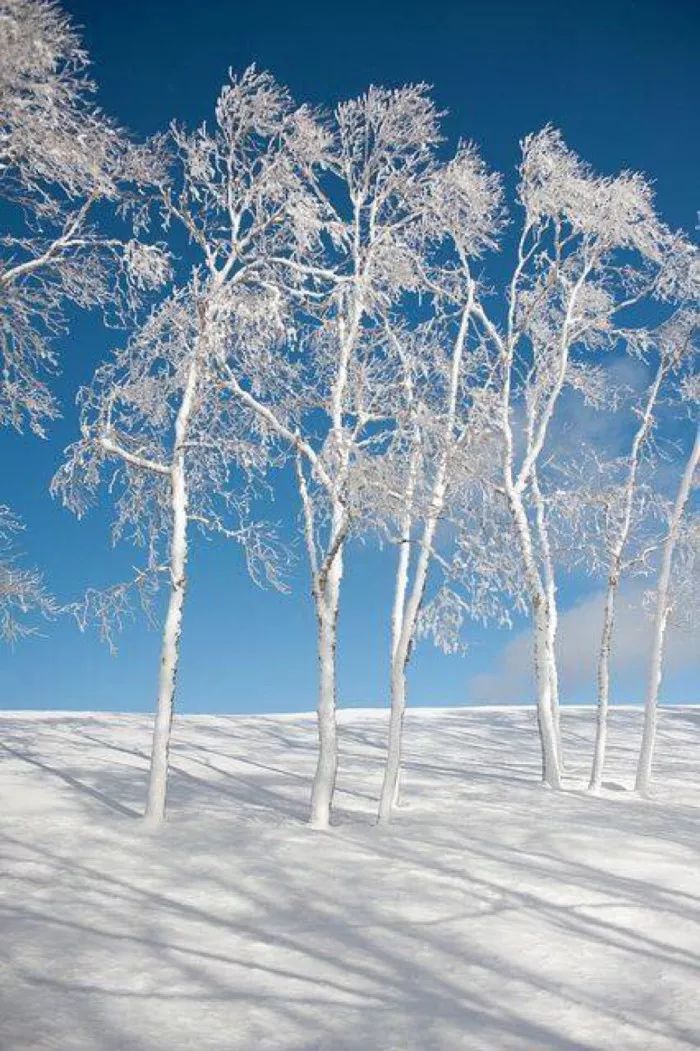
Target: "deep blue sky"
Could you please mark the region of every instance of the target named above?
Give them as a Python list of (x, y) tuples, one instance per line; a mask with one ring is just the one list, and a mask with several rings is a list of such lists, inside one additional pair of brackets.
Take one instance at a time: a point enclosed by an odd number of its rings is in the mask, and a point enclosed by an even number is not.
[[(174, 0), (74, 0), (64, 5), (83, 28), (104, 108), (138, 135), (150, 134), (175, 118), (192, 124), (209, 117), (228, 66), (239, 70), (254, 61), (288, 84), (297, 99), (326, 104), (362, 91), (371, 82), (393, 85), (421, 79), (433, 84), (437, 102), (449, 111), (445, 126), (448, 136), (475, 139), (490, 166), (512, 173), (519, 138), (549, 122), (559, 126), (571, 145), (601, 171), (640, 168), (656, 179), (659, 207), (670, 224), (694, 230), (699, 207), (698, 62), (700, 7), (689, 2), (504, 3), (306, 3), (178, 2)], [(275, 711), (313, 708), (315, 685), (314, 626), (302, 562), (290, 597), (260, 592), (249, 583), (236, 550), (219, 543), (197, 543), (192, 560), (192, 582), (186, 615), (178, 704), (185, 711)], [(132, 551), (110, 549), (107, 516), (99, 511), (80, 523), (47, 497), (47, 486), (65, 444), (75, 436), (74, 393), (115, 335), (106, 335), (96, 319), (83, 318), (62, 345), (64, 373), (59, 386), (65, 414), (47, 441), (0, 434), (0, 494), (27, 522), (23, 545), (28, 558), (42, 565), (50, 585), (62, 600), (77, 597), (86, 586), (117, 581), (137, 558)], [(158, 634), (139, 621), (121, 637), (118, 656), (112, 658), (94, 635), (81, 636), (69, 621), (46, 626), (45, 635), (1, 654), (0, 705), (11, 707), (151, 710), (157, 674)], [(384, 704), (388, 614), (393, 556), (357, 545), (349, 552), (340, 640), (340, 703)], [(426, 644), (419, 646), (412, 671), (411, 698), (415, 704), (459, 704), (482, 699), (475, 690), (514, 657), (507, 632), (469, 630), (470, 655), (445, 659)], [(688, 660), (681, 657), (665, 685), (666, 700), (699, 700)], [(617, 700), (639, 699), (643, 667), (619, 670)], [(568, 700), (591, 700), (587, 670), (568, 680)], [(591, 584), (570, 582), (562, 594), (568, 607), (586, 600)], [(278, 499), (279, 517), (288, 521), (296, 509), (292, 489), (285, 484)], [(526, 683), (519, 694), (499, 697), (504, 703), (529, 699)], [(509, 676), (503, 689), (516, 690), (517, 676)]]

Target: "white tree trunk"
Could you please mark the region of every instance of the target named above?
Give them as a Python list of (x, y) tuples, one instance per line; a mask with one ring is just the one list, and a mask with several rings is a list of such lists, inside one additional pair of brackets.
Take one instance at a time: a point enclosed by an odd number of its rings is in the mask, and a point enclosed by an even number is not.
[(194, 400), (198, 376), (196, 359), (191, 365), (175, 425), (175, 441), (171, 475), (172, 532), (170, 554), (170, 572), (171, 588), (162, 641), (158, 696), (153, 735), (145, 820), (152, 825), (160, 825), (165, 818), (169, 751), (174, 704), (183, 610), (186, 588), (188, 500), (184, 445)]
[(390, 714), (386, 762), (378, 815), (378, 822), (389, 821), (392, 808), (398, 805), (400, 789), (403, 722), (406, 700), (406, 667), (409, 656), (409, 649), (403, 640), (406, 615), (406, 601), (411, 557), (412, 519), (412, 507), (420, 453), (418, 431), (415, 437), (416, 444), (411, 458), (406, 498), (407, 510), (401, 523), (391, 628), (390, 703)]
[[(410, 561), (411, 519), (410, 513), (404, 520), (397, 566), (394, 601), (392, 615), (390, 682), (390, 715), (386, 762), (378, 818), (380, 822), (389, 820), (392, 808), (398, 805), (400, 790), (403, 722), (406, 700), (406, 668), (408, 653), (401, 644), (404, 624), (406, 597)], [(393, 792), (388, 799), (393, 781)]]
[[(343, 408), (349, 373), (349, 365), (364, 309), (363, 298), (360, 294), (353, 297), (348, 319), (341, 315), (338, 321), (340, 349), (331, 394), (329, 410), (331, 424), (329, 433), (337, 460), (336, 489), (331, 495), (332, 512), (328, 553), (331, 557), (322, 579), (316, 579), (313, 586), (318, 627), (319, 692), (317, 705), (319, 749), (316, 770), (312, 787), (310, 825), (317, 829), (328, 829), (337, 773), (338, 755), (336, 709), (336, 650), (337, 622), (343, 566), (344, 539), (340, 539), (347, 525), (345, 509), (337, 496), (346, 481), (350, 462), (350, 450), (343, 424)], [(312, 512), (307, 505), (307, 546), (312, 567), (316, 561), (313, 534)], [(359, 258), (356, 250), (354, 261), (356, 274), (359, 268)], [(302, 498), (308, 502), (308, 492)]]
[(397, 799), (401, 765), (403, 726), (406, 703), (406, 669), (409, 661), (427, 581), (435, 532), (440, 512), (444, 504), (446, 463), (440, 469), (432, 497), (432, 507), (431, 514), (424, 527), (408, 602), (403, 602), (407, 589), (409, 561), (407, 552), (405, 560), (400, 556), (398, 567), (392, 633), (394, 637), (391, 667), (391, 708), (387, 756), (378, 812), (378, 823), (388, 822)]
[[(343, 545), (341, 544), (335, 554), (324, 581), (316, 582), (314, 589), (316, 602), (319, 676), (317, 715), (319, 746), (316, 771), (312, 785), (310, 827), (323, 830), (329, 828), (331, 810), (336, 780), (338, 761), (337, 725), (336, 716), (336, 645), (340, 587), (343, 571)], [(337, 507), (334, 511), (333, 536), (340, 527), (341, 510)]]
[(551, 648), (551, 633), (549, 624), (548, 605), (544, 593), (540, 592), (533, 598), (533, 610), (535, 630), (534, 648), (535, 672), (537, 691), (537, 715), (542, 754), (542, 781), (554, 789), (561, 789), (561, 780), (558, 749), (552, 702), (552, 676), (551, 671), (553, 659)]
[(614, 622), (617, 578), (610, 576), (607, 589), (597, 675), (598, 694), (596, 732), (593, 761), (589, 785), (589, 791), (597, 793), (601, 788), (606, 756), (609, 697), (610, 657)]
[(147, 800), (145, 818), (148, 823), (158, 825), (165, 819), (169, 747), (170, 742), (182, 620), (182, 614), (185, 596), (186, 530), (178, 527), (177, 542), (174, 535), (170, 569), (172, 582), (162, 642), (157, 707), (154, 724)]
[(416, 484), (420, 451), (420, 430), (416, 432), (406, 497), (408, 509), (402, 523), (401, 536), (402, 546), (398, 561), (392, 622), (391, 702), (387, 756), (378, 812), (378, 823), (385, 823), (390, 820), (392, 809), (398, 803), (404, 718), (406, 703), (406, 670), (410, 657), (427, 580), (436, 528), (446, 500), (450, 448), (453, 437), (457, 411), (457, 403), (464, 350), (474, 299), (474, 289), (471, 284), (452, 352), (443, 447), (439, 459), (431, 493), (428, 515), (424, 522), (421, 543), (409, 598), (406, 602), (410, 561), (410, 546), (412, 527), (412, 503)]
[(401, 760), (403, 723), (406, 701), (406, 667), (408, 660), (408, 643), (406, 631), (406, 612), (405, 603), (410, 555), (410, 542), (405, 538), (401, 544), (397, 569), (394, 605), (392, 619), (392, 645), (390, 683), (391, 704), (386, 762), (378, 812), (378, 820), (381, 824), (390, 820), (392, 810), (398, 800)]
[(652, 426), (654, 406), (667, 368), (667, 361), (662, 358), (650, 388), (639, 426), (634, 436), (628, 461), (628, 469), (624, 492), (623, 513), (618, 534), (614, 539), (610, 553), (608, 584), (605, 603), (597, 673), (598, 695), (595, 745), (589, 787), (589, 791), (596, 793), (601, 789), (606, 757), (609, 700), (610, 666), (617, 594), (623, 569), (623, 556), (631, 530), (633, 505), (639, 463), (642, 448)]
[(537, 694), (537, 716), (542, 755), (542, 781), (554, 789), (561, 789), (561, 776), (552, 703), (552, 667), (555, 661), (552, 645), (552, 632), (549, 613), (549, 605), (534, 554), (530, 527), (521, 494), (508, 484), (507, 495), (513, 516), (521, 549), (534, 621), (534, 657)]
[(635, 790), (644, 794), (649, 790), (656, 733), (658, 697), (662, 674), (664, 639), (670, 607), (670, 590), (673, 556), (680, 529), (683, 513), (692, 487), (694, 476), (700, 461), (700, 428), (697, 428), (694, 444), (683, 474), (670, 519), (668, 534), (663, 548), (662, 561), (657, 588), (656, 608), (645, 705), (643, 732), (636, 777)]
[[(522, 495), (527, 484), (532, 482), (536, 495), (536, 511), (542, 512), (541, 499), (537, 500), (538, 489), (536, 471), (558, 400), (566, 379), (569, 356), (572, 323), (578, 298), (594, 263), (589, 259), (569, 293), (559, 341), (555, 374), (537, 420), (532, 416), (528, 418), (526, 451), (514, 479), (514, 445), (511, 400), (515, 345), (518, 337), (514, 335), (517, 300), (517, 279), (526, 258), (522, 253), (523, 242), (521, 238), (518, 268), (511, 283), (507, 343), (495, 336), (504, 358), (505, 378), (502, 394), (502, 428), (505, 440), (504, 479), (507, 499), (514, 521), (524, 563), (527, 586), (535, 624), (534, 654), (537, 691), (538, 724), (542, 751), (542, 777), (544, 782), (554, 788), (561, 788), (561, 772), (558, 741), (558, 682), (554, 644), (557, 623), (549, 610), (555, 611), (554, 580), (546, 544), (543, 552), (546, 576), (544, 582), (536, 559), (531, 529)], [(550, 591), (547, 586), (547, 574), (552, 586)]]
[(378, 812), (378, 823), (383, 824), (389, 821), (398, 798), (398, 789), (401, 769), (403, 730), (403, 725), (406, 703), (406, 666), (408, 658), (405, 646), (401, 645), (392, 658), (391, 673), (391, 709), (386, 762)]
[(539, 486), (537, 471), (533, 467), (531, 489), (535, 509), (537, 534), (542, 561), (549, 631), (549, 647), (548, 670), (550, 681), (550, 697), (556, 750), (559, 769), (563, 770), (563, 758), (560, 723), (559, 684), (556, 656), (556, 642), (558, 626), (558, 613), (556, 595), (556, 583), (543, 496)]
[(312, 788), (310, 826), (317, 829), (327, 829), (329, 825), (337, 772), (338, 752), (337, 746), (335, 660), (337, 610), (331, 602), (317, 611), (319, 680), (317, 713), (319, 746), (316, 770)]
[(552, 718), (557, 756), (560, 772), (564, 773), (564, 763), (560, 719), (560, 700), (558, 670), (556, 655), (556, 642), (558, 623), (558, 612), (555, 598), (549, 603), (548, 616), (550, 629), (549, 648), (549, 668)]
[(186, 587), (187, 534), (186, 489), (183, 472), (173, 472), (173, 529), (170, 562), (171, 589), (162, 640), (157, 707), (154, 725), (146, 811), (145, 818), (151, 824), (160, 824), (165, 818), (168, 760), (175, 692), (183, 609)]

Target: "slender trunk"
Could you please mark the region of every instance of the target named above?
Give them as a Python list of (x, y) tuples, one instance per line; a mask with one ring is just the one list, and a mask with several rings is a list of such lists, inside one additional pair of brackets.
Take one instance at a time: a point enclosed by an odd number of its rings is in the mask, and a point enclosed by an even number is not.
[(609, 708), (610, 665), (617, 593), (623, 568), (623, 556), (632, 525), (632, 514), (637, 475), (642, 447), (652, 426), (654, 406), (669, 363), (662, 357), (648, 393), (640, 424), (634, 436), (630, 452), (624, 493), (623, 512), (619, 531), (611, 544), (609, 573), (599, 655), (597, 680), (598, 690), (595, 746), (588, 791), (598, 792), (601, 788), (605, 765)]
[(403, 641), (406, 612), (406, 602), (411, 554), (411, 540), (413, 521), (412, 505), (415, 489), (420, 451), (419, 444), (419, 430), (414, 437), (415, 445), (410, 459), (406, 503), (407, 510), (401, 521), (400, 537), (391, 625), (390, 708), (390, 714), (386, 762), (378, 816), (379, 822), (388, 821), (392, 808), (398, 805), (400, 791), (403, 718), (406, 701), (406, 667), (408, 659), (408, 650)]
[(604, 613), (603, 626), (597, 673), (598, 695), (596, 732), (593, 762), (589, 784), (589, 791), (598, 792), (601, 788), (606, 756), (608, 714), (609, 706), (609, 676), (611, 647), (614, 624), (617, 583), (616, 577), (610, 576), (608, 583)]
[[(338, 754), (336, 711), (336, 649), (337, 623), (341, 582), (343, 570), (343, 550), (341, 545), (333, 558), (325, 579), (316, 583), (315, 590), (318, 633), (318, 653), (319, 677), (317, 713), (319, 746), (316, 770), (312, 787), (310, 825), (317, 829), (328, 829), (337, 774)], [(335, 508), (332, 535), (340, 528), (341, 508)]]
[[(332, 555), (336, 544), (346, 527), (346, 511), (336, 496), (346, 482), (350, 461), (350, 451), (343, 424), (343, 409), (349, 374), (349, 365), (364, 309), (361, 293), (353, 296), (348, 319), (341, 315), (338, 321), (340, 351), (330, 399), (330, 433), (338, 462), (336, 479), (337, 487), (331, 498), (332, 509), (329, 548), (330, 562), (313, 583), (318, 627), (319, 688), (317, 709), (319, 747), (316, 770), (312, 787), (310, 825), (317, 829), (328, 829), (337, 773), (338, 757), (336, 710), (336, 642), (340, 587), (343, 571), (343, 540)], [(312, 566), (316, 561), (313, 520), (306, 493), (307, 545)], [(356, 276), (358, 269), (359, 253), (356, 243), (354, 257)], [(356, 237), (359, 237), (359, 226), (356, 222)]]
[(470, 284), (467, 300), (463, 310), (451, 357), (445, 428), (445, 444), (438, 463), (431, 493), (428, 515), (424, 522), (422, 539), (409, 598), (406, 602), (410, 556), (412, 517), (411, 506), (416, 485), (421, 436), (417, 429), (406, 497), (407, 511), (402, 523), (402, 547), (398, 561), (392, 623), (391, 706), (387, 755), (378, 813), (378, 823), (387, 823), (390, 819), (392, 810), (398, 801), (404, 717), (406, 704), (406, 670), (410, 657), (419, 614), (424, 596), (436, 527), (445, 504), (450, 444), (454, 433), (460, 377), (467, 333), (474, 300), (474, 287)]
[(162, 641), (158, 696), (153, 735), (147, 801), (144, 817), (149, 824), (158, 825), (165, 819), (169, 751), (179, 656), (179, 646), (186, 587), (188, 499), (185, 458), (183, 444), (186, 438), (198, 377), (196, 359), (191, 366), (175, 425), (175, 443), (171, 474), (172, 534), (170, 552), (170, 572), (171, 588)]
[(559, 717), (559, 696), (555, 646), (557, 623), (556, 591), (539, 487), (534, 483), (537, 528), (544, 561), (545, 577), (543, 581), (535, 559), (530, 525), (521, 495), (507, 482), (506, 488), (522, 553), (534, 622), (534, 659), (537, 696), (537, 718), (541, 748), (542, 782), (556, 789), (561, 789), (561, 751)]
[(319, 680), (317, 713), (319, 746), (316, 770), (312, 788), (310, 825), (318, 829), (328, 829), (337, 773), (338, 752), (337, 746), (335, 663), (337, 605), (334, 610), (332, 600), (317, 611)]
[(552, 649), (552, 634), (547, 597), (535, 559), (530, 527), (521, 494), (515, 490), (506, 477), (507, 494), (521, 549), (534, 620), (534, 658), (537, 695), (537, 716), (542, 755), (542, 781), (556, 790), (561, 788), (561, 777), (552, 704), (552, 666), (555, 658)]
[(550, 606), (548, 615), (550, 626), (549, 653), (549, 669), (552, 717), (558, 764), (561, 772), (565, 773), (560, 718), (560, 700), (558, 671), (556, 655), (556, 640), (558, 617), (556, 604)]
[(389, 821), (397, 799), (401, 767), (403, 726), (406, 702), (406, 670), (407, 656), (406, 648), (402, 643), (392, 659), (391, 676), (391, 709), (386, 762), (378, 812), (378, 823), (383, 824)]
[(408, 542), (402, 544), (397, 571), (394, 612), (392, 620), (392, 650), (390, 688), (391, 700), (387, 754), (378, 812), (378, 823), (385, 823), (389, 821), (394, 807), (398, 801), (402, 751), (403, 725), (406, 703), (406, 667), (408, 662), (412, 634), (408, 620), (409, 614), (406, 608), (405, 599), (408, 580), (409, 546)]
[(647, 691), (645, 703), (643, 732), (636, 777), (635, 789), (642, 794), (648, 791), (650, 783), (656, 732), (658, 696), (661, 679), (665, 631), (670, 610), (670, 588), (673, 557), (684, 510), (692, 487), (694, 476), (700, 460), (700, 428), (697, 428), (693, 447), (684, 471), (669, 522), (669, 530), (664, 546), (658, 584), (653, 636), (649, 667)]
[[(410, 559), (411, 519), (410, 513), (404, 519), (397, 566), (394, 601), (392, 615), (390, 682), (390, 719), (384, 780), (393, 781), (393, 793), (390, 799), (385, 798), (384, 786), (380, 798), (379, 821), (388, 820), (392, 808), (398, 805), (400, 792), (403, 719), (406, 701), (406, 667), (408, 654), (401, 643), (404, 625), (406, 597)], [(387, 785), (386, 794), (391, 790)]]
[(566, 378), (570, 347), (571, 327), (578, 297), (594, 264), (594, 259), (587, 259), (569, 295), (559, 340), (557, 365), (554, 381), (544, 402), (537, 425), (534, 415), (528, 413), (526, 450), (515, 479), (513, 429), (510, 413), (515, 348), (519, 337), (514, 331), (518, 293), (517, 283), (527, 257), (522, 253), (527, 226), (520, 241), (518, 266), (511, 281), (507, 343), (496, 337), (504, 358), (505, 374), (501, 399), (502, 429), (505, 440), (504, 478), (506, 494), (522, 553), (528, 592), (535, 622), (534, 654), (537, 689), (538, 726), (542, 751), (542, 781), (557, 789), (561, 788), (561, 773), (553, 704), (558, 705), (558, 698), (553, 700), (555, 657), (553, 641), (556, 624), (549, 615), (549, 603), (534, 551), (531, 530), (522, 495), (525, 486), (531, 481), (537, 491), (536, 468), (546, 440), (553, 415)]
[(403, 617), (396, 617), (393, 626), (396, 633), (392, 649), (391, 678), (391, 707), (387, 755), (378, 813), (379, 824), (388, 822), (397, 797), (401, 765), (403, 726), (406, 703), (406, 669), (409, 661), (419, 614), (425, 591), (433, 541), (439, 512), (444, 502), (445, 480), (443, 472), (433, 493), (433, 513), (425, 524), (410, 594), (407, 602), (402, 601), (407, 589), (408, 557), (405, 562), (400, 558), (397, 574), (395, 609), (400, 594)]
[(542, 558), (543, 571), (547, 608), (549, 645), (548, 670), (550, 681), (550, 698), (556, 750), (559, 767), (563, 770), (563, 760), (560, 723), (559, 688), (558, 671), (556, 657), (556, 640), (558, 625), (558, 614), (556, 596), (556, 585), (543, 496), (539, 486), (537, 471), (533, 467), (531, 488), (535, 511), (537, 535)]
[(656, 734), (658, 694), (662, 676), (662, 659), (665, 633), (669, 609), (661, 601), (660, 593), (655, 617), (648, 675), (647, 692), (645, 702), (643, 731), (635, 782), (635, 791), (645, 795), (649, 789)]
[(178, 664), (182, 617), (186, 586), (185, 567), (187, 554), (186, 517), (184, 523), (178, 522), (174, 530), (170, 565), (171, 589), (162, 640), (157, 707), (154, 724), (147, 801), (144, 818), (153, 825), (161, 824), (165, 817), (169, 750)]
[(548, 606), (544, 592), (540, 591), (535, 597), (533, 604), (535, 627), (534, 652), (537, 693), (537, 714), (542, 753), (542, 782), (553, 788), (561, 789), (559, 757), (552, 703), (552, 678), (551, 674), (552, 660)]

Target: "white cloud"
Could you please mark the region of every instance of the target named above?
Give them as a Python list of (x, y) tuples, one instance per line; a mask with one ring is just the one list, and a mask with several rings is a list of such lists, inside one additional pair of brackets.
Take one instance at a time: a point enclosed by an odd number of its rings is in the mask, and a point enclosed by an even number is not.
[[(602, 620), (604, 592), (600, 590), (590, 595), (560, 615), (558, 654), (562, 700), (595, 701), (596, 664)], [(651, 640), (651, 620), (642, 608), (643, 584), (635, 583), (622, 589), (618, 602), (613, 647), (611, 699), (626, 702), (641, 700), (646, 674), (646, 662)], [(473, 702), (510, 703), (534, 700), (534, 680), (532, 662), (532, 634), (526, 628), (508, 641), (496, 659), (497, 670), (472, 677), (467, 684), (468, 699)], [(669, 625), (664, 666), (665, 681), (676, 675), (687, 675), (690, 681), (698, 682), (698, 634), (684, 632)], [(700, 697), (685, 697), (690, 701)]]

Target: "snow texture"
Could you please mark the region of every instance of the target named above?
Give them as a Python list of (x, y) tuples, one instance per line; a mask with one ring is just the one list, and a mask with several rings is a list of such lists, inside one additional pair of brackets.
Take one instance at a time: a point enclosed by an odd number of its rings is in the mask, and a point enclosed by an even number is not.
[(140, 716), (57, 713), (6, 713), (0, 717), (1, 842), (0, 1047), (5, 1051), (366, 1051), (662, 1051), (700, 1047), (698, 826), (700, 709), (661, 710), (653, 799), (643, 800), (629, 793), (641, 728), (641, 711), (615, 708), (611, 716), (607, 778), (600, 798), (585, 794), (595, 718), (592, 709), (564, 710), (562, 722), (567, 759), (566, 793), (550, 792), (537, 784), (540, 760), (532, 708), (409, 711), (407, 716), (404, 799), (391, 826), (374, 826), (388, 724), (385, 711), (340, 712), (340, 757), (336, 825), (328, 832), (313, 832), (305, 823), (317, 741), (313, 716), (178, 717), (174, 725), (169, 820), (157, 835), (135, 820), (145, 799), (151, 720)]

